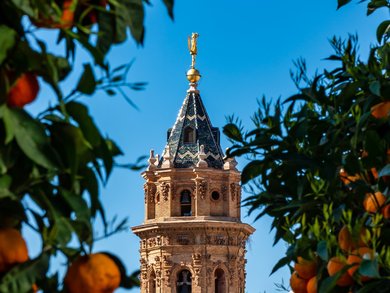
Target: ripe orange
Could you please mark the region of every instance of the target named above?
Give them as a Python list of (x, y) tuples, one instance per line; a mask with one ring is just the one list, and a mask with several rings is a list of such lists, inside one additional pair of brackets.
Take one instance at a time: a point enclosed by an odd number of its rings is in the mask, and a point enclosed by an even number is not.
[(317, 281), (318, 281), (316, 276), (313, 277), (308, 281), (307, 286), (307, 293), (317, 293)]
[(78, 257), (69, 267), (65, 277), (64, 283), (68, 293), (112, 293), (115, 289), (119, 287), (120, 281), (120, 273), (119, 269), (113, 260), (108, 256), (102, 253), (92, 254)]
[(3, 273), (7, 271), (17, 264), (25, 262), (28, 260), (28, 251), (26, 243), (19, 231), (13, 228), (2, 228), (0, 231), (0, 273)]
[[(360, 247), (352, 252), (348, 257), (347, 260), (347, 264), (352, 265), (354, 265), (352, 267), (348, 269), (348, 275), (353, 276), (360, 265), (363, 259), (372, 259), (374, 258), (374, 254), (373, 250), (367, 247)], [(360, 278), (362, 282), (367, 281), (371, 278), (368, 277), (362, 276)]]
[[(336, 256), (337, 257), (332, 257), (329, 261), (327, 265), (328, 274), (331, 276), (335, 275), (337, 273), (341, 270), (347, 265), (346, 261)], [(337, 281), (337, 285), (342, 286), (342, 287), (349, 286), (353, 284), (353, 280), (350, 275), (346, 271)]]
[(31, 73), (24, 73), (19, 77), (11, 88), (8, 94), (7, 99), (7, 104), (12, 107), (21, 107), (34, 101), (38, 93), (39, 89), (39, 84), (37, 79), (35, 75)]
[(386, 219), (390, 219), (390, 204), (387, 204), (387, 205), (383, 207), (381, 212), (382, 212), (383, 217)]
[(311, 278), (316, 275), (317, 271), (317, 264), (316, 262), (311, 260), (307, 260), (301, 257), (299, 257), (298, 256), (297, 261), (294, 266), (294, 270), (298, 273), (299, 277), (303, 278), (303, 279), (307, 280)]
[(343, 251), (347, 251), (347, 252), (355, 249), (358, 247), (366, 245), (364, 241), (364, 237), (366, 233), (366, 228), (365, 230), (364, 226), (360, 232), (359, 239), (353, 239), (352, 235), (347, 226), (345, 224), (339, 232), (338, 237), (338, 242), (339, 246)]
[(378, 119), (382, 118), (386, 118), (390, 113), (390, 101), (384, 101), (386, 102), (382, 102), (376, 105), (371, 108), (371, 115)]
[(291, 276), (290, 280), (290, 284), (291, 288), (294, 293), (307, 293), (307, 285), (308, 281), (304, 279), (301, 278), (296, 271), (294, 271)]
[(375, 194), (369, 193), (367, 193), (365, 198), (363, 202), (364, 209), (368, 212), (373, 213), (377, 212), (383, 205), (386, 201), (386, 197), (380, 192), (375, 192)]
[(67, 29), (72, 27), (74, 23), (74, 16), (78, 1), (79, 0), (63, 0), (62, 5), (62, 13), (59, 19), (57, 18), (59, 17), (40, 17), (40, 20), (32, 19), (32, 22), (38, 27), (42, 27), (52, 29), (50, 28), (54, 28)]
[(346, 185), (347, 185), (360, 179), (361, 179), (361, 176), (358, 174), (353, 175), (355, 176), (350, 176), (342, 167), (339, 172), (340, 180)]

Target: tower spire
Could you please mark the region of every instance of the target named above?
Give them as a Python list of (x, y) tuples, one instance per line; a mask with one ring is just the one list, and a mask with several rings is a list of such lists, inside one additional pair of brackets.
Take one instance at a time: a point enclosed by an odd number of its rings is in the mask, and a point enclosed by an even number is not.
[(186, 73), (187, 78), (190, 82), (190, 90), (192, 89), (196, 90), (197, 83), (200, 79), (201, 76), (199, 72), (195, 67), (197, 52), (198, 51), (197, 44), (197, 40), (200, 34), (196, 33), (192, 33), (191, 38), (189, 35), (188, 38), (188, 48), (192, 58), (191, 67), (187, 72), (187, 75)]

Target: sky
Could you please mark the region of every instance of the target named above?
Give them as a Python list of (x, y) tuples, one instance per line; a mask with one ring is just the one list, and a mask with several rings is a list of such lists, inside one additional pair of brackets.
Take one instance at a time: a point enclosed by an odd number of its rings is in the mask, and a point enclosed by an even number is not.
[[(198, 88), (213, 125), (221, 129), (226, 123), (226, 116), (233, 115), (240, 118), (247, 129), (251, 127), (251, 117), (257, 106), (257, 99), (265, 95), (267, 99), (286, 98), (297, 91), (288, 73), (293, 67), (293, 61), (301, 57), (306, 59), (310, 73), (337, 65), (323, 60), (332, 53), (328, 40), (335, 35), (345, 38), (350, 33), (359, 35), (362, 59), (366, 58), (370, 43), (375, 43), (375, 31), (378, 24), (388, 16), (383, 11), (366, 18), (365, 4), (358, 5), (357, 1), (337, 11), (337, 0), (322, 0), (312, 1), (304, 0), (288, 1), (250, 0), (246, 1), (220, 0), (175, 1), (174, 22), (170, 19), (162, 2), (154, 0), (151, 7), (147, 7), (145, 20), (146, 32), (144, 46), (137, 46), (132, 39), (112, 49), (107, 57), (113, 66), (136, 60), (128, 75), (129, 82), (144, 81), (149, 83), (144, 91), (129, 92), (130, 97), (140, 110), (132, 107), (119, 97), (109, 97), (100, 92), (91, 97), (85, 97), (80, 100), (89, 105), (90, 110), (101, 130), (117, 142), (126, 155), (118, 160), (122, 163), (134, 162), (141, 155), (148, 155), (151, 148), (161, 154), (166, 142), (166, 132), (174, 123), (188, 87), (185, 73), (189, 68), (191, 60), (187, 47), (187, 37), (193, 32), (199, 32), (197, 66), (202, 76)], [(108, 216), (129, 217), (129, 231), (98, 242), (93, 251), (109, 251), (120, 256), (130, 273), (139, 267), (139, 239), (131, 232), (130, 227), (142, 224), (144, 217), (143, 180), (138, 172), (116, 169), (111, 176), (110, 181), (100, 194)], [(276, 292), (275, 283), (288, 283), (290, 273), (286, 267), (269, 277), (271, 269), (284, 254), (287, 247), (283, 243), (273, 246), (274, 233), (270, 231), (271, 219), (266, 217), (254, 222), (254, 216), (248, 216), (244, 207), (241, 221), (251, 224), (256, 230), (248, 242), (246, 291), (250, 293)], [(74, 74), (62, 84), (65, 92), (73, 87), (81, 73), (82, 65), (89, 57), (81, 50), (77, 56)], [(37, 101), (26, 109), (37, 112), (47, 106), (53, 93), (44, 86)], [(38, 248), (36, 237), (31, 235), (27, 240), (32, 256)], [(49, 33), (44, 32), (47, 43), (54, 48), (55, 37)], [(221, 140), (222, 149), (229, 147), (229, 143), (223, 136)], [(118, 293), (136, 292), (140, 289), (128, 291), (119, 288)], [(239, 170), (246, 164), (243, 160), (239, 160)]]

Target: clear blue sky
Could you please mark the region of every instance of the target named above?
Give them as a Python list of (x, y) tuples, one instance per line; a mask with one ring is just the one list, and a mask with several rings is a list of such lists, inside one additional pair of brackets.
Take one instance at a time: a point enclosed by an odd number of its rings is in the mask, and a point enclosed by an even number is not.
[[(107, 97), (102, 92), (82, 100), (89, 105), (97, 123), (105, 133), (116, 140), (126, 154), (120, 162), (134, 162), (138, 156), (147, 154), (152, 147), (160, 154), (165, 146), (166, 130), (173, 125), (188, 87), (185, 74), (190, 64), (190, 57), (187, 50), (187, 36), (194, 32), (199, 32), (197, 67), (202, 75), (199, 87), (203, 101), (214, 126), (222, 127), (226, 122), (225, 116), (233, 114), (241, 118), (246, 126), (250, 127), (250, 117), (256, 108), (256, 99), (264, 95), (269, 98), (287, 97), (296, 90), (288, 74), (294, 60), (301, 56), (307, 60), (309, 71), (333, 65), (323, 60), (332, 52), (327, 40), (334, 35), (346, 37), (348, 33), (358, 33), (363, 59), (367, 54), (369, 44), (375, 42), (375, 27), (386, 17), (382, 12), (366, 18), (365, 5), (350, 4), (336, 12), (337, 0), (256, 1), (208, 0), (175, 1), (175, 21), (170, 20), (161, 1), (152, 1), (154, 7), (148, 7), (146, 13), (146, 38), (144, 47), (137, 47), (132, 40), (113, 49), (108, 56), (112, 64), (117, 65), (137, 59), (129, 75), (129, 81), (145, 81), (149, 83), (145, 91), (129, 93), (140, 110), (135, 110), (119, 97)], [(288, 283), (289, 273), (286, 268), (269, 277), (272, 267), (284, 254), (286, 246), (282, 244), (273, 247), (273, 234), (270, 230), (270, 219), (265, 218), (253, 223), (253, 217), (247, 217), (244, 208), (242, 220), (253, 225), (257, 230), (250, 240), (247, 255), (247, 293), (276, 292), (275, 283), (280, 283), (283, 278)], [(108, 216), (129, 217), (130, 227), (142, 223), (144, 211), (143, 181), (139, 173), (119, 169), (114, 171), (108, 186), (102, 190), (102, 197)], [(139, 239), (129, 231), (100, 242), (95, 246), (95, 251), (108, 250), (120, 256), (125, 263), (129, 272), (139, 268)], [(27, 108), (35, 113), (46, 106), (52, 91), (44, 89), (35, 103)], [(64, 82), (65, 89), (74, 85), (81, 71), (81, 63), (89, 57), (81, 52), (77, 58), (78, 65), (74, 75)], [(31, 236), (28, 240), (32, 256), (36, 245), (36, 238)], [(46, 33), (49, 44), (54, 42), (54, 37)], [(222, 149), (230, 145), (223, 137)], [(118, 293), (128, 291), (118, 289)]]

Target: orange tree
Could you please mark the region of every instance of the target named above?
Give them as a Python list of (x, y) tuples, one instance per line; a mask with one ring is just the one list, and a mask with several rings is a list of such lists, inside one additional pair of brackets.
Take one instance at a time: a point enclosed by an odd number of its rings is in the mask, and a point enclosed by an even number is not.
[[(243, 201), (250, 211), (258, 213), (257, 218), (267, 215), (273, 219), (272, 227), (275, 231), (275, 243), (282, 240), (288, 243), (287, 255), (278, 261), (272, 272), (287, 264), (293, 273), (290, 283), (294, 292), (378, 292), (390, 292), (390, 118), (390, 45), (388, 41), (390, 34), (390, 20), (385, 20), (377, 28), (377, 44), (372, 45), (367, 61), (359, 60), (357, 49), (357, 36), (351, 36), (345, 41), (334, 37), (330, 42), (335, 52), (327, 60), (333, 60), (339, 64), (335, 69), (325, 70), (311, 78), (306, 74), (304, 61), (297, 61), (297, 73), (292, 75), (299, 92), (283, 101), (267, 102), (263, 97), (257, 112), (253, 115), (254, 128), (248, 131), (244, 130), (240, 123), (231, 119), (223, 131), (233, 143), (228, 152), (228, 156), (246, 156), (249, 161), (242, 171), (242, 184), (246, 184), (251, 195)], [(372, 0), (367, 2), (369, 15), (379, 9), (389, 10), (389, 1)], [(339, 8), (352, 1), (338, 0)]]
[[(56, 255), (63, 255), (69, 263), (80, 255), (90, 255), (95, 240), (92, 225), (98, 217), (102, 220), (104, 237), (127, 228), (125, 220), (114, 225), (107, 220), (99, 196), (99, 186), (107, 181), (116, 162), (115, 158), (122, 153), (114, 141), (102, 135), (102, 131), (97, 127), (86, 106), (79, 99), (84, 95), (91, 95), (100, 90), (109, 95), (121, 94), (130, 102), (125, 93), (126, 89), (141, 90), (145, 84), (128, 82), (125, 77), (130, 65), (111, 68), (106, 56), (111, 46), (125, 41), (129, 32), (138, 44), (142, 44), (144, 36), (144, 5), (150, 2), (146, 0), (2, 0), (0, 4), (0, 292), (29, 292), (39, 289), (45, 292), (58, 292), (64, 289), (56, 271), (59, 266), (51, 266), (51, 259)], [(24, 109), (25, 105), (36, 99), (40, 86), (45, 83), (53, 89), (52, 104), (38, 115), (33, 115)], [(75, 58), (81, 47), (91, 55), (90, 63), (84, 63), (84, 69), (75, 87), (69, 90), (61, 87), (61, 82), (73, 72)], [(29, 260), (26, 244), (20, 232), (22, 226), (34, 230), (42, 241), (41, 252), (34, 258)], [(137, 285), (136, 273), (128, 277), (119, 258), (106, 253), (115, 263), (121, 273), (120, 287), (130, 288)], [(47, 46), (39, 33), (43, 29), (49, 29), (58, 34), (58, 42), (64, 49), (62, 54)], [(173, 0), (164, 0), (168, 13), (172, 18)], [(99, 69), (100, 77), (94, 72)]]

